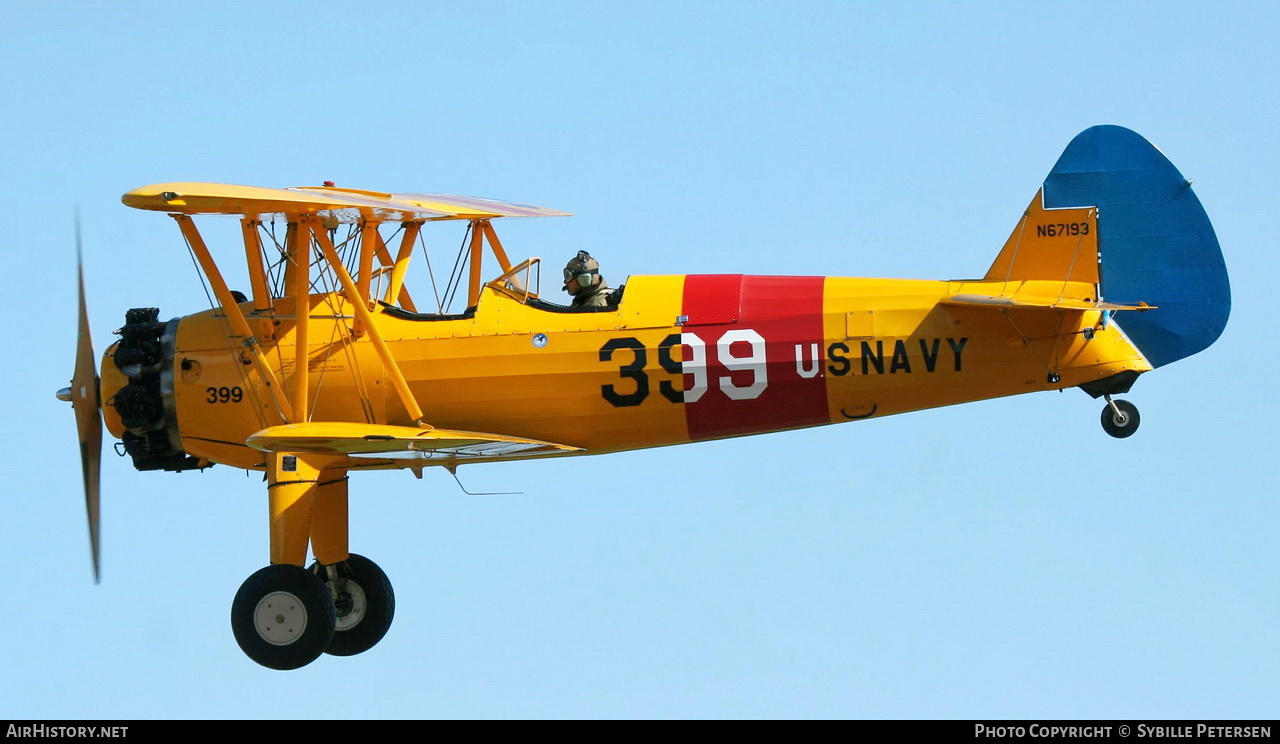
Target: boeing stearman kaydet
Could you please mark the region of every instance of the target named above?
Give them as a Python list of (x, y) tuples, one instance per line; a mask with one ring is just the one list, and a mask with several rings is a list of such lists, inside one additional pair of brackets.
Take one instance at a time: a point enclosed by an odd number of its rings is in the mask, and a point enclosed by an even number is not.
[[(1151, 144), (1126, 128), (1099, 125), (1071, 141), (983, 275), (960, 281), (738, 275), (634, 276), (610, 290), (601, 306), (573, 308), (540, 297), (540, 259), (511, 262), (494, 226), (500, 219), (565, 215), (543, 207), (453, 195), (383, 193), (326, 186), (282, 189), (202, 183), (168, 183), (137, 188), (122, 197), (130, 207), (167, 213), (175, 222), (217, 302), (210, 310), (164, 321), (156, 308), (133, 308), (95, 370), (81, 275), (79, 339), (73, 383), (59, 395), (74, 404), (82, 454), (95, 576), (98, 572), (98, 480), (102, 421), (139, 470), (198, 471), (216, 464), (265, 472), (270, 525), (269, 565), (248, 578), (235, 596), (230, 621), (239, 646), (256, 662), (275, 669), (301, 668), (322, 654), (351, 655), (371, 649), (386, 634), (395, 612), (391, 584), (375, 563), (348, 550), (348, 477), (368, 469), (447, 467), (528, 458), (590, 455), (861, 420), (1008, 395), (1076, 387), (1105, 402), (1100, 417), (1109, 435), (1128, 438), (1140, 424), (1137, 408), (1120, 399), (1143, 374), (1207, 348), (1222, 333), (1231, 307), (1228, 279), (1215, 233), (1187, 179)], [(244, 240), (222, 252), (220, 261), (246, 261), (244, 294), (230, 287), (192, 217), (199, 215), (238, 215)], [(411, 276), (427, 267), (414, 253), (437, 241), (437, 223), (460, 224), (466, 231), (451, 278)], [(595, 244), (590, 249), (618, 266), (622, 258)], [(434, 248), (436, 273), (451, 263)]]

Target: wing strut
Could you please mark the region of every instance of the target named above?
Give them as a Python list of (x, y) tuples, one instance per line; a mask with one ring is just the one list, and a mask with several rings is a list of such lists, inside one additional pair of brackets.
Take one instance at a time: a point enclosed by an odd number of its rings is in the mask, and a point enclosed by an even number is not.
[[(289, 257), (293, 262), (291, 270), (286, 270), (286, 285), (293, 294), (295, 323), (294, 337), (295, 349), (295, 362), (292, 378), (292, 405), (298, 422), (310, 421), (310, 400), (309, 391), (310, 383), (309, 332), (311, 308), (310, 282), (311, 238), (312, 226), (310, 222), (301, 222), (291, 225), (286, 234), (286, 249)], [(321, 227), (314, 232), (325, 233)]]
[(393, 266), (391, 276), (384, 300), (389, 303), (393, 304), (398, 300), (403, 308), (412, 312), (418, 312), (404, 286), (404, 278), (406, 274), (409, 260), (411, 256), (423, 223), (419, 221), (404, 223), (404, 230), (399, 251), (393, 263), (389, 261), (389, 253), (379, 239), (379, 255), (384, 265)]
[(270, 316), (274, 309), (263, 263), (262, 247), (258, 229), (261, 223), (255, 219), (246, 218), (241, 220), (241, 228), (253, 297), (253, 313), (257, 317), (258, 337), (260, 341), (274, 340), (274, 322)]
[(219, 271), (190, 216), (182, 214), (173, 215), (207, 278), (234, 332), (241, 336), (244, 347), (250, 351), (253, 361), (267, 386), (278, 412), (286, 423), (295, 423), (293, 411), (284, 394), (284, 389), (261, 350), (258, 339), (250, 329), (246, 320)]
[(432, 428), (422, 422), (423, 414), (389, 348), (381, 336), (369, 310), (362, 299), (356, 284), (344, 266), (319, 218), (308, 216), (301, 219), (300, 229), (310, 230), (326, 259), (338, 277), (360, 323), (367, 333), (399, 398), (414, 422), (425, 428)]

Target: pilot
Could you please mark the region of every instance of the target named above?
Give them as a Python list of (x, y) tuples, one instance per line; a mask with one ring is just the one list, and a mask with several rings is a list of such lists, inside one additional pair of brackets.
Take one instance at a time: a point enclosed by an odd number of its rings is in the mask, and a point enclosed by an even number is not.
[(607, 306), (609, 293), (607, 284), (599, 273), (599, 263), (585, 251), (579, 251), (576, 257), (570, 260), (564, 268), (564, 290), (573, 296), (571, 307), (576, 309), (602, 307)]

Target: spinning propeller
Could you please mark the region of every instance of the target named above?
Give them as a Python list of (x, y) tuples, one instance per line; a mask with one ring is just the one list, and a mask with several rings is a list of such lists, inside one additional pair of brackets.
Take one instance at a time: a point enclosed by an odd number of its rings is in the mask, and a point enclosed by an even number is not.
[(80, 447), (95, 583), (100, 580), (99, 509), (99, 485), (102, 433), (103, 426), (100, 412), (99, 381), (88, 321), (85, 295), (79, 218), (77, 214), (76, 225), (77, 264), (79, 291), (79, 321), (75, 365), (70, 387), (59, 391), (57, 398), (73, 403)]

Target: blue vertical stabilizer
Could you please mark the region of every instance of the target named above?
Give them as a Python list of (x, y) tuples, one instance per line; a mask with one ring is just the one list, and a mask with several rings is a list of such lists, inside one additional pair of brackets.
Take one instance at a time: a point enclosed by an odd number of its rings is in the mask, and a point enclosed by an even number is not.
[(1081, 133), (1070, 143), (1044, 182), (1044, 206), (1050, 208), (1097, 206), (1102, 299), (1123, 304), (1145, 302), (1158, 308), (1144, 312), (1127, 312), (1117, 317), (1125, 332), (1155, 368), (1208, 348), (1223, 332), (1230, 312), (1230, 288), (1223, 257), (1212, 225), (1186, 179), (1161, 152), (1137, 133), (1118, 126), (1096, 126)]

